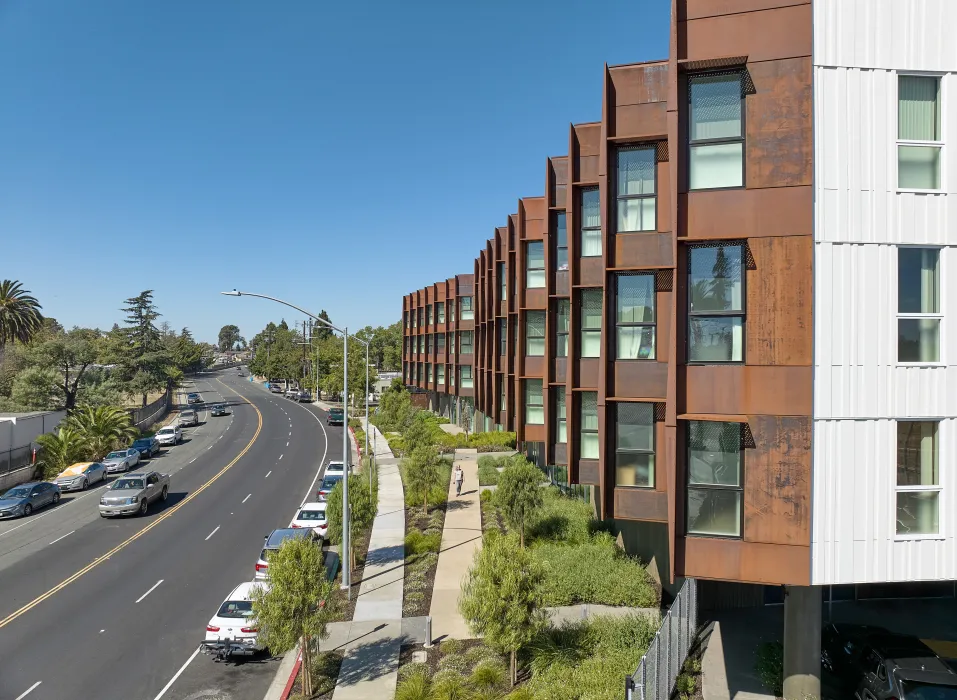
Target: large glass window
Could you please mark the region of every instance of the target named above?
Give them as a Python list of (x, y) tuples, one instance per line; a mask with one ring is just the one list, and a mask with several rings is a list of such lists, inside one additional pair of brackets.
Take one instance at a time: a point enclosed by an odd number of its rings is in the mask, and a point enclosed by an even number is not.
[(427, 383), (431, 384), (433, 381), (433, 371), (431, 363), (426, 363), (426, 377)]
[(444, 385), (445, 381), (445, 364), (436, 364), (437, 382), (438, 385)]
[(424, 351), (424, 335), (419, 335), (417, 342), (417, 350), (418, 354), (422, 354)]
[(447, 338), (447, 342), (450, 355), (454, 356), (457, 350), (454, 333), (449, 333)]
[(525, 397), (525, 423), (531, 425), (544, 425), (543, 380), (539, 379), (524, 379)]
[(541, 241), (534, 241), (526, 244), (526, 288), (542, 288), (546, 287), (545, 278), (544, 243)]
[(422, 371), (423, 369), (422, 363), (416, 363), (416, 375), (417, 383), (422, 383), (423, 375)]
[(599, 452), (598, 418), (597, 401), (597, 392), (580, 392), (580, 459), (599, 459)]
[(420, 307), (417, 311), (417, 322), (416, 327), (420, 327), (424, 325), (424, 309)]
[(580, 194), (581, 210), (581, 257), (600, 257), (602, 253), (602, 244), (600, 210), (600, 197), (598, 188), (582, 189)]
[(904, 189), (941, 190), (941, 156), (943, 144), (941, 140), (941, 111), (940, 78), (927, 76), (903, 76), (898, 77), (898, 187)]
[(426, 334), (426, 340), (425, 351), (427, 355), (432, 355), (432, 340), (433, 334)]
[(506, 380), (502, 376), (499, 381), (499, 410), (503, 412), (507, 411), (506, 390)]
[(445, 306), (444, 302), (436, 302), (436, 308), (437, 324), (445, 324)]
[(556, 427), (556, 443), (567, 443), (567, 426), (566, 395), (565, 390), (562, 386), (553, 390), (554, 394), (555, 417)]
[(432, 325), (432, 304), (427, 304), (425, 308), (426, 325)]
[(498, 321), (499, 345), (499, 352), (500, 356), (505, 356), (507, 353), (507, 327), (505, 318), (499, 318)]
[(439, 353), (445, 353), (445, 333), (440, 333), (436, 335), (436, 351)]
[(618, 359), (655, 359), (656, 326), (655, 311), (655, 274), (623, 274), (617, 276), (616, 293), (616, 342)]
[(687, 530), (689, 534), (741, 537), (743, 489), (741, 423), (689, 421), (687, 425), (688, 465), (688, 489)]
[(556, 270), (568, 270), (568, 245), (566, 223), (566, 216), (565, 212), (556, 212), (554, 215), (554, 228), (556, 244)]
[(587, 289), (580, 291), (581, 312), (580, 316), (581, 332), (581, 340), (580, 357), (586, 358), (591, 357), (600, 357), (601, 345), (602, 305), (602, 289)]
[(474, 317), (472, 305), (473, 300), (471, 296), (466, 297), (461, 297), (460, 302), (460, 320), (473, 320)]
[(570, 324), (570, 303), (568, 299), (559, 299), (555, 301), (556, 309), (556, 342), (555, 357), (567, 357), (568, 353), (568, 339)]
[(459, 386), (462, 388), (470, 388), (473, 386), (472, 373), (472, 367), (469, 365), (462, 365), (459, 367), (460, 373), (460, 379)]
[(506, 266), (504, 262), (499, 262), (497, 265), (498, 273), (498, 277), (500, 288), (500, 299), (504, 301), (508, 299), (508, 286), (506, 272)]
[(714, 363), (742, 362), (744, 358), (744, 249), (742, 245), (722, 245), (711, 247), (693, 248), (689, 250), (689, 315), (688, 362)]
[(939, 533), (939, 502), (940, 498), (938, 424), (933, 422), (900, 421), (897, 425), (897, 444), (896, 533), (901, 536), (935, 535)]
[(473, 351), (473, 335), (471, 331), (463, 331), (459, 333), (460, 341), (460, 345), (459, 352), (462, 354), (471, 354)]
[(689, 78), (689, 96), (690, 100), (689, 121), (690, 142), (689, 185), (692, 190), (735, 187), (743, 187), (744, 163), (744, 144), (742, 78), (740, 72), (698, 75)]
[(653, 146), (619, 148), (617, 175), (618, 184), (617, 201), (617, 232), (655, 231), (657, 227), (656, 218), (656, 152)]
[(526, 333), (526, 355), (531, 356), (545, 356), (545, 311), (528, 311), (525, 313)]
[(654, 403), (622, 403), (616, 404), (616, 485), (653, 488), (655, 484), (655, 436)]
[(940, 361), (940, 327), (942, 319), (940, 305), (939, 249), (900, 247), (898, 251), (898, 361), (902, 363), (935, 363)]

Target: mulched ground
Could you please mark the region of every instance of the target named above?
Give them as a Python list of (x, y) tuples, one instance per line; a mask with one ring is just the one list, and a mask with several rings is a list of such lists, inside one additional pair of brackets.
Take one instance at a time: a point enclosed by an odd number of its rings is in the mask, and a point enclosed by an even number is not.
[[(340, 613), (338, 621), (352, 621), (359, 596), (359, 592), (364, 572), (364, 567), (367, 557), (371, 533), (371, 529), (360, 540), (356, 549), (356, 567), (351, 574), (352, 591), (351, 600), (347, 600), (346, 591), (337, 588), (337, 593)], [(336, 578), (337, 586), (341, 585), (342, 575), (341, 569)]]
[[(331, 700), (333, 695), (344, 655), (342, 651), (330, 651), (322, 653), (314, 668), (320, 672), (313, 677), (314, 686), (320, 693), (312, 695), (310, 700)], [(301, 666), (293, 686), (290, 698), (303, 697), (301, 681)]]
[[(422, 601), (409, 601), (409, 595), (410, 591), (408, 587), (410, 579), (407, 568), (404, 585), (403, 617), (409, 617), (424, 616), (429, 614), (434, 583), (438, 560), (437, 555), (432, 563), (425, 572), (425, 588), (418, 592), (422, 594)], [(429, 528), (438, 529), (440, 533), (444, 527), (447, 503), (436, 506), (430, 506), (428, 515), (423, 514), (422, 508), (406, 508), (405, 514), (407, 534), (415, 530), (424, 531)], [(426, 555), (407, 554), (405, 560), (406, 568), (413, 564)], [(432, 523), (431, 519), (436, 512), (442, 515), (436, 518), (436, 522)]]
[[(439, 670), (439, 662), (443, 655), (441, 644), (434, 644), (431, 648), (426, 649), (420, 644), (403, 644), (400, 649), (399, 668), (413, 662), (413, 652), (420, 651), (425, 651), (428, 655), (427, 664), (431, 675)], [(461, 650), (456, 653), (463, 654), (471, 648), (483, 645), (482, 639), (470, 639), (468, 640), (457, 640), (461, 646)]]

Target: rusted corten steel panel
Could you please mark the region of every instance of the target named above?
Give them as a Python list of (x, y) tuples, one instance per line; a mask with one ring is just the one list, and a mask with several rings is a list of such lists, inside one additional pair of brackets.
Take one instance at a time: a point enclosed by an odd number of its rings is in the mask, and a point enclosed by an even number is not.
[(702, 415), (721, 414), (731, 416), (751, 414), (812, 416), (812, 367), (731, 365), (714, 366), (700, 365), (679, 366), (679, 373), (685, 388), (684, 395), (679, 399), (678, 408), (681, 414)]
[(707, 239), (730, 239), (777, 236), (808, 235), (813, 232), (813, 189), (809, 186), (799, 186), (748, 190), (702, 191), (679, 194), (679, 203), (687, 215), (683, 226), (679, 227), (678, 236), (696, 240)]
[(809, 4), (809, 0), (687, 0), (679, 4), (679, 21), (704, 18), (715, 16), (753, 12), (781, 7)]
[(614, 506), (613, 511), (616, 518), (667, 523), (667, 492), (649, 489), (616, 487), (613, 491)]
[(546, 176), (546, 191), (548, 198), (550, 207), (562, 208), (566, 206), (568, 181), (568, 156), (549, 157)]
[(598, 171), (601, 142), (601, 123), (589, 123), (587, 124), (576, 124), (571, 126), (571, 143), (569, 152), (573, 165), (573, 183), (598, 184)]
[(810, 55), (812, 36), (812, 20), (811, 3), (802, 4), (735, 14), (724, 14), (678, 22), (678, 59), (701, 60), (732, 56), (747, 56), (749, 63)]
[(808, 585), (810, 578), (810, 548), (805, 546), (770, 544), (729, 539), (686, 537), (679, 537), (676, 542), (675, 567), (683, 576), (707, 579), (778, 585)]

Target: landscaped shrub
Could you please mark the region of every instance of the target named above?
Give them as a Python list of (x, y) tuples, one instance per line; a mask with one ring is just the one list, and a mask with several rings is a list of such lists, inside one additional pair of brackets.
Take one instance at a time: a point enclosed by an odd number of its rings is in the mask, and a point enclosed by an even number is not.
[[(428, 669), (424, 664), (415, 664), (416, 668), (403, 676), (396, 689), (395, 700), (430, 700), (431, 692), (431, 683), (429, 678)], [(400, 669), (400, 676), (403, 675)]]
[(557, 543), (538, 543), (532, 549), (534, 556), (541, 562), (546, 572), (543, 589), (546, 606), (560, 606), (584, 603), (637, 607), (657, 607), (659, 595), (657, 587), (639, 560), (625, 555), (608, 535), (600, 534), (587, 543), (569, 545)]
[(441, 544), (441, 533), (427, 535), (419, 531), (411, 531), (406, 535), (405, 542), (405, 550), (407, 555), (414, 555), (423, 554), (427, 552), (438, 552)]
[(582, 501), (564, 496), (556, 487), (548, 487), (544, 489), (542, 506), (537, 509), (529, 525), (527, 537), (531, 543), (540, 540), (562, 542), (568, 544), (584, 543), (590, 541), (592, 533), (597, 529), (598, 525), (591, 505)]
[(488, 465), (489, 464), (483, 465), (480, 461), (478, 469), (479, 486), (488, 486), (497, 485), (500, 473), (496, 467)]
[(501, 431), (491, 431), (487, 432), (474, 433), (469, 436), (468, 441), (468, 447), (475, 448), (480, 452), (490, 452), (511, 450), (515, 448), (516, 440), (516, 434), (513, 432)]

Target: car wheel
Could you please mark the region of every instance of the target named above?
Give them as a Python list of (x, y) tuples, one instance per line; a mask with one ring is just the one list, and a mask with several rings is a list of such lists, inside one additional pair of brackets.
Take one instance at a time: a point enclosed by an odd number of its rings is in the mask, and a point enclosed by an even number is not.
[(84, 491), (88, 488), (88, 481), (85, 479), (84, 479), (81, 485), (81, 490), (85, 490)]
[(148, 511), (148, 500), (144, 498), (141, 503), (139, 513), (141, 516), (145, 516)]
[(57, 505), (60, 499), (60, 495), (59, 493), (55, 493), (53, 497), (52, 503), (53, 505)]
[(24, 518), (32, 514), (33, 509), (32, 505), (28, 503), (24, 507), (23, 514)]
[(161, 493), (161, 500), (165, 502), (167, 500), (168, 496), (168, 487), (164, 486)]

